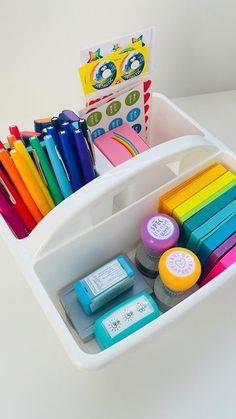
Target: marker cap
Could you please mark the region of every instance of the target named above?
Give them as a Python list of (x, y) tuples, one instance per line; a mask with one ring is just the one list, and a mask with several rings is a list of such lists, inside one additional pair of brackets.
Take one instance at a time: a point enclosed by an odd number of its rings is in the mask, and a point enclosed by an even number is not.
[(178, 240), (180, 231), (177, 222), (171, 217), (165, 214), (159, 213), (149, 216), (145, 217), (141, 226), (141, 236), (144, 246), (151, 251), (156, 254), (160, 254), (171, 247), (175, 246)]
[(173, 291), (178, 292), (182, 292), (187, 290), (193, 286), (198, 280), (200, 276), (201, 272), (201, 265), (199, 260), (195, 254), (191, 251), (185, 248), (177, 247), (167, 250), (161, 257), (159, 263), (159, 274), (162, 281), (166, 287)]

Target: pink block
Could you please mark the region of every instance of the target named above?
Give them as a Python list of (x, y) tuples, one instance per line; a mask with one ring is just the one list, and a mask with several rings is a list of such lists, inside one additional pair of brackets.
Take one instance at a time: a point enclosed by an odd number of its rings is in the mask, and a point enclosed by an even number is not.
[(131, 128), (129, 124), (126, 123), (98, 137), (94, 142), (97, 147), (105, 156), (110, 162), (114, 167), (130, 159), (136, 155), (150, 148), (138, 134), (135, 130)]
[(214, 267), (202, 282), (200, 285), (200, 287), (204, 286), (205, 284), (209, 282), (226, 269), (234, 263), (236, 262), (236, 246), (234, 246)]

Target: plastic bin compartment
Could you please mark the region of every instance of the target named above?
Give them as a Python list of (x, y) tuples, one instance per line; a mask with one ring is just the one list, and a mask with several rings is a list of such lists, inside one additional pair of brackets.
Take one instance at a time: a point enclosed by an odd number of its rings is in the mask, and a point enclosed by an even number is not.
[[(139, 230), (142, 219), (145, 215), (155, 212), (158, 207), (158, 197), (171, 188), (213, 163), (220, 162), (232, 170), (236, 171), (236, 159), (233, 155), (220, 151), (217, 156), (211, 157), (203, 164), (199, 164), (194, 170), (190, 170), (149, 193), (131, 205), (125, 208), (92, 228), (88, 231), (78, 235), (50, 252), (45, 256), (36, 261), (34, 265), (34, 271), (49, 298), (48, 303), (53, 311), (60, 314), (60, 319), (57, 323), (57, 327), (65, 348), (75, 362), (82, 367), (94, 368), (105, 364), (137, 343), (142, 341), (150, 335), (155, 334), (158, 341), (158, 329), (165, 325), (165, 320), (175, 309), (177, 318), (182, 310), (190, 309), (198, 300), (195, 293), (179, 305), (179, 309), (174, 308), (139, 331), (105, 351), (101, 351), (95, 339), (85, 344), (81, 340), (67, 319), (58, 297), (58, 292), (67, 285), (97, 268), (120, 253), (126, 253), (132, 258), (135, 249), (140, 238)], [(214, 288), (217, 282), (213, 281), (199, 291), (203, 298), (206, 291), (209, 287)]]
[[(116, 214), (134, 204), (145, 196), (189, 170), (189, 165), (185, 162), (194, 158), (195, 162), (190, 164), (191, 169), (198, 166), (217, 154), (218, 148), (204, 137), (192, 136), (190, 142), (188, 135), (146, 151), (135, 158), (117, 167), (90, 183), (63, 202), (45, 217), (25, 241), (25, 244), (32, 258), (39, 257), (57, 247), (62, 243), (69, 241), (78, 234), (82, 234)], [(202, 156), (202, 149), (205, 149), (205, 157)]]
[[(206, 135), (206, 131), (199, 126), (198, 124), (182, 111), (172, 102), (162, 94), (152, 93), (152, 107), (148, 137), (147, 141), (152, 148), (177, 138), (185, 136), (194, 136), (203, 137)], [(96, 146), (95, 146), (97, 161), (97, 170), (99, 174), (105, 173), (113, 168), (112, 164), (106, 159)], [(202, 148), (202, 155), (205, 156), (206, 149)], [(191, 141), (190, 137), (188, 141)]]

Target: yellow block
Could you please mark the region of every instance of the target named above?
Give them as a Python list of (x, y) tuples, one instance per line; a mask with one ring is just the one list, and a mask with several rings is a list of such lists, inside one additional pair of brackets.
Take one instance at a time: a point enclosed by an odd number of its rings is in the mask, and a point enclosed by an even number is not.
[(214, 181), (190, 198), (174, 209), (173, 214), (174, 218), (181, 224), (186, 218), (186, 214), (188, 214), (188, 218), (196, 212), (196, 208), (210, 197), (223, 188), (229, 183), (236, 179), (236, 176), (232, 172), (228, 171), (227, 172)]
[(198, 173), (194, 176), (176, 187), (162, 196), (160, 198), (159, 211), (170, 215), (171, 216), (174, 209), (195, 194), (201, 190), (216, 179), (224, 174), (228, 170), (222, 165), (217, 163)]

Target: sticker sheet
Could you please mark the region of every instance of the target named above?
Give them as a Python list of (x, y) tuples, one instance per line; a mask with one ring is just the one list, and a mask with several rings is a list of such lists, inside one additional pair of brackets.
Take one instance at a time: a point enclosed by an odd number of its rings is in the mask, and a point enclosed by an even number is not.
[(131, 88), (122, 92), (122, 93), (110, 96), (90, 106), (79, 112), (79, 116), (85, 118), (90, 129), (92, 138), (94, 140), (106, 132), (116, 128), (126, 122), (143, 138), (146, 139), (145, 114), (145, 104), (149, 101), (150, 93), (145, 96), (143, 82), (141, 81)]
[(89, 63), (101, 58), (121, 49), (125, 48), (128, 45), (140, 41), (142, 42), (142, 46), (146, 46), (149, 48), (148, 71), (151, 71), (151, 52), (154, 39), (154, 28), (148, 28), (142, 31), (138, 31), (122, 37), (118, 37), (110, 41), (98, 44), (93, 47), (82, 50), (80, 54), (81, 64)]
[(137, 42), (129, 45), (122, 49), (104, 57), (83, 65), (78, 70), (85, 95), (94, 92), (100, 92), (115, 85), (123, 83), (141, 75), (144, 75), (147, 71), (148, 47), (142, 45), (142, 41)]

